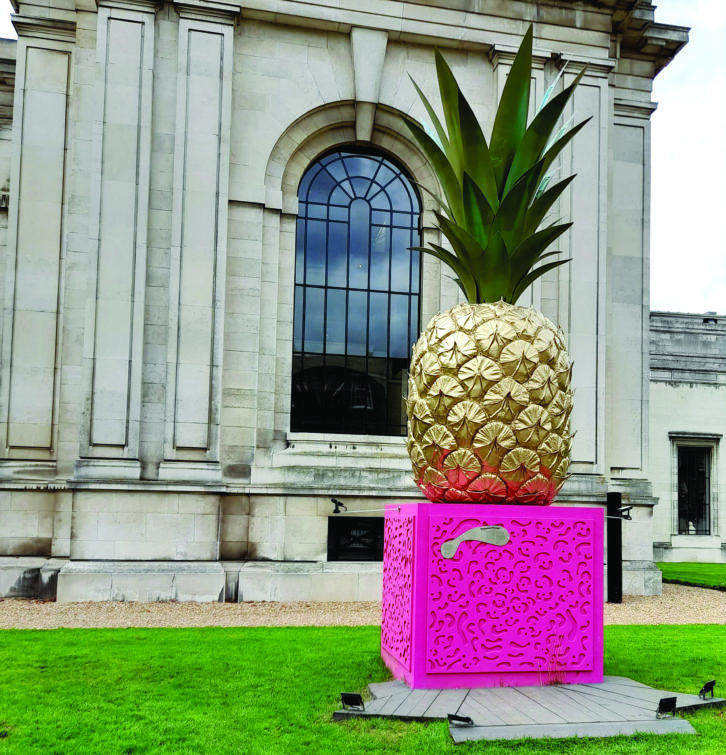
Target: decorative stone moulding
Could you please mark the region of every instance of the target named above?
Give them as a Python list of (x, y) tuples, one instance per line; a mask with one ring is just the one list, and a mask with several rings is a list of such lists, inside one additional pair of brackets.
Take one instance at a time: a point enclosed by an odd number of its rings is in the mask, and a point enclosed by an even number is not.
[(383, 580), (382, 657), (395, 678), (403, 680), (413, 689), (432, 689), (546, 685), (560, 683), (597, 683), (603, 680), (603, 509), (473, 504), (438, 505), (426, 502), (388, 506), (386, 511)]

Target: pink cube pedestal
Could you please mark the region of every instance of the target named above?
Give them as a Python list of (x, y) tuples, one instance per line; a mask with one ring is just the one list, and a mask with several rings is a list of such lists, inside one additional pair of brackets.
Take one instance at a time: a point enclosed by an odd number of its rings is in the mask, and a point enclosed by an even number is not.
[[(581, 682), (594, 683), (603, 681), (603, 533), (604, 513), (602, 509), (480, 504), (437, 504), (426, 502), (386, 506), (383, 575), (382, 657), (394, 676), (415, 689), (434, 689), (540, 685)], [(474, 539), (486, 528), (504, 528), (492, 531), (506, 544), (492, 544)]]

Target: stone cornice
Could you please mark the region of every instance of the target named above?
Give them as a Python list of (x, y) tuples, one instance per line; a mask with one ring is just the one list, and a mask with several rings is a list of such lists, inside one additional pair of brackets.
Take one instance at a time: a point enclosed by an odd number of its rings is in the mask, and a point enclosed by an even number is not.
[(11, 19), (19, 37), (27, 37), (53, 40), (63, 42), (75, 42), (76, 32), (76, 22), (64, 19), (50, 18), (40, 18), (17, 15), (13, 15)]
[(649, 119), (652, 114), (657, 108), (657, 103), (650, 101), (644, 101), (628, 100), (616, 97), (614, 100), (614, 114), (622, 116)]
[(667, 65), (688, 42), (689, 28), (655, 22), (655, 6), (640, 1), (619, 22), (614, 19), (614, 33), (619, 49), (619, 57), (641, 60), (653, 63), (653, 77)]
[(235, 23), (240, 14), (242, 7), (240, 3), (230, 3), (207, 0), (174, 0), (173, 5), (181, 18), (191, 18), (199, 20), (220, 23)]
[(163, 7), (163, 0), (96, 0), (97, 7), (102, 7), (117, 8), (136, 12), (149, 13), (154, 13)]

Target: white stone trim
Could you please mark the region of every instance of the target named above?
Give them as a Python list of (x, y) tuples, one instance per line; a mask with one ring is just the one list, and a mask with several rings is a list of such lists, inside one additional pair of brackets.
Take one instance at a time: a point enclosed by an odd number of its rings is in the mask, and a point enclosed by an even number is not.
[[(204, 461), (218, 462), (226, 259), (233, 52), (233, 28), (228, 22), (216, 23), (184, 15), (179, 22), (179, 40), (177, 86), (177, 131), (175, 145), (171, 259), (169, 340), (168, 344), (164, 455), (166, 461)], [(206, 93), (193, 78), (189, 66), (193, 63), (191, 41), (196, 36), (199, 43), (218, 38), (220, 56), (217, 109), (209, 111), (199, 107), (200, 102), (190, 102), (190, 97), (203, 98)], [(196, 221), (193, 187), (187, 185), (189, 161), (195, 161), (195, 178), (205, 169), (214, 171), (213, 250), (194, 246), (192, 232)], [(195, 125), (212, 141), (216, 136), (217, 163), (202, 165), (204, 157), (193, 137)], [(185, 276), (184, 264), (192, 266), (190, 274), (197, 273), (207, 285), (206, 301), (196, 302), (189, 287), (192, 280)], [(195, 363), (191, 359), (197, 350), (187, 337), (190, 327), (198, 325), (195, 312), (202, 318), (202, 324), (192, 335), (199, 338), (199, 351), (210, 356)], [(185, 466), (176, 467), (182, 475), (191, 473)], [(216, 80), (211, 69), (202, 78)], [(166, 472), (171, 475), (173, 466), (168, 465)]]
[[(671, 541), (672, 547), (697, 547), (701, 543), (703, 548), (716, 547), (713, 543), (720, 543), (719, 528), (719, 485), (718, 478), (720, 441), (723, 435), (719, 434), (692, 432), (669, 432), (671, 451), (671, 510), (672, 532)], [(709, 505), (711, 520), (711, 535), (678, 535), (678, 448), (685, 446), (711, 448), (710, 467), (710, 500)]]
[[(93, 251), (89, 258), (88, 294), (83, 367), (84, 402), (81, 429), (81, 456), (138, 460), (141, 413), (141, 394), (151, 149), (151, 122), (155, 36), (154, 3), (117, 4), (106, 0), (98, 10), (96, 103), (91, 162), (94, 169), (89, 204), (89, 235)], [(113, 26), (138, 33), (138, 88), (135, 111), (130, 108), (110, 119), (107, 110), (128, 86), (112, 79), (119, 77), (114, 68), (123, 64), (123, 54), (128, 51), (119, 38), (116, 42), (118, 60), (111, 60), (109, 48)], [(105, 156), (126, 151), (128, 140), (123, 130), (129, 116), (135, 117), (136, 147), (132, 164), (135, 168), (135, 182), (120, 181), (112, 171), (105, 175)], [(125, 183), (126, 192), (133, 191), (133, 201), (120, 208), (129, 214), (120, 220), (129, 231), (125, 248), (126, 259), (119, 259), (118, 209), (113, 194), (121, 192)], [(127, 300), (130, 305), (126, 313), (116, 312), (116, 295), (124, 275), (128, 276)], [(139, 463), (128, 465), (128, 474), (139, 476)], [(115, 354), (104, 357), (104, 351), (109, 345)], [(77, 466), (75, 471), (79, 474), (85, 465)]]
[[(60, 373), (58, 359), (62, 346), (64, 292), (63, 287), (66, 251), (65, 230), (67, 213), (66, 200), (69, 165), (67, 147), (69, 142), (68, 97), (73, 85), (72, 42), (68, 41), (72, 23), (60, 37), (52, 32), (57, 22), (47, 19), (31, 26), (35, 33), (23, 36), (28, 29), (20, 23), (16, 69), (13, 126), (13, 146), (10, 182), (11, 199), (9, 207), (2, 345), (0, 352), (0, 456), (30, 459), (51, 459), (56, 457)], [(50, 271), (36, 239), (28, 251), (23, 250), (22, 212), (27, 211), (31, 198), (44, 188), (47, 163), (39, 162), (38, 154), (29, 146), (25, 155), (23, 148), (26, 136), (33, 129), (44, 134), (44, 143), (52, 128), (63, 130), (56, 133), (58, 143), (63, 145), (55, 156), (61, 160), (60, 175), (53, 188), (57, 191), (56, 201), (42, 213), (46, 220), (54, 218), (58, 226), (56, 269)], [(52, 92), (27, 84), (29, 56), (45, 55), (57, 56), (61, 68), (65, 67), (64, 91)], [(13, 382), (20, 380), (27, 395), (21, 407), (34, 405), (33, 414), (39, 420), (32, 428), (20, 411), (17, 423), (20, 429), (26, 428), (25, 437), (13, 439), (11, 429), (13, 414)], [(32, 125), (28, 119), (28, 101), (44, 95), (62, 100), (62, 122), (52, 122), (44, 112), (42, 123), (37, 107)], [(51, 279), (51, 286), (38, 290), (30, 276), (18, 277), (19, 259), (28, 263), (39, 247), (41, 252), (28, 267), (43, 270)], [(28, 353), (20, 354), (16, 332), (19, 327), (27, 337), (39, 338), (40, 328), (32, 320), (33, 316), (43, 317), (46, 337), (42, 344), (36, 341)], [(46, 233), (48, 225), (34, 218), (29, 226)], [(34, 377), (46, 386), (44, 390), (28, 384), (28, 377)], [(18, 323), (20, 312), (25, 315), (25, 323)], [(23, 194), (28, 195), (22, 209), (20, 199)], [(39, 414), (37, 408), (41, 401), (45, 411)], [(18, 303), (20, 293), (29, 301)], [(19, 364), (15, 362), (15, 356), (22, 357)]]

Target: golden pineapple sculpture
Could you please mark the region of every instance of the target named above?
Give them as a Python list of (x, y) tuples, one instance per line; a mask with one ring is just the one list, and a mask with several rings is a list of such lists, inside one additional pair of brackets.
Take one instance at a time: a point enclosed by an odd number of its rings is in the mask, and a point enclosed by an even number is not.
[(409, 423), (408, 447), (416, 482), (430, 501), (550, 504), (566, 478), (570, 447), (569, 421), (572, 405), (569, 363), (562, 334), (536, 310), (510, 306), (502, 301), (494, 304), (461, 304), (434, 317), (414, 348), (409, 381), (408, 411)]
[(571, 368), (562, 331), (536, 310), (515, 305), (517, 300), (535, 279), (569, 260), (540, 262), (559, 253), (545, 250), (572, 225), (557, 222), (538, 228), (574, 175), (548, 188), (550, 167), (562, 149), (587, 122), (553, 132), (584, 70), (556, 96), (550, 97), (558, 82), (553, 82), (532, 122), (528, 125), (533, 28), (529, 27), (503, 89), (489, 142), (441, 53), (435, 52), (438, 81), (446, 128), (442, 125), (431, 105), (414, 83), (437, 133), (436, 139), (407, 117), (405, 121), (432, 164), (443, 190), (435, 217), (452, 251), (434, 243), (417, 249), (433, 255), (452, 268), (467, 301), (435, 316), (414, 346), (408, 386), (408, 448), (417, 485), (432, 502), (475, 502), (550, 505), (567, 478), (571, 447), (570, 418), (572, 409)]

